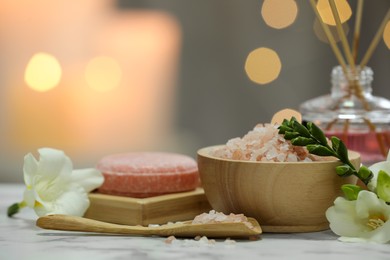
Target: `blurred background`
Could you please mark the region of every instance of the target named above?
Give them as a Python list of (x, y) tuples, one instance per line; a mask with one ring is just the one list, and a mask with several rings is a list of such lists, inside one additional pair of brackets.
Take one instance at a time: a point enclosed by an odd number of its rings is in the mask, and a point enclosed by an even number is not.
[[(73, 161), (75, 168), (93, 167), (102, 156), (113, 153), (137, 151), (167, 151), (183, 153), (195, 158), (197, 149), (206, 146), (224, 143), (231, 138), (244, 135), (258, 123), (268, 123), (275, 112), (285, 108), (298, 109), (301, 102), (330, 92), (330, 72), (337, 62), (312, 9), (308, 1), (280, 0), (213, 0), (182, 1), (178, 0), (98, 0), (69, 1), (31, 0), (10, 1), (2, 0), (0, 7), (0, 182), (22, 182), (23, 155), (43, 147), (51, 147), (63, 150)], [(373, 95), (390, 98), (390, 23), (388, 23), (379, 44), (368, 64), (374, 70)], [(363, 56), (390, 6), (390, 0), (365, 1), (358, 56)], [(355, 20), (356, 1), (338, 0), (337, 4), (345, 17), (344, 28), (351, 42)]]

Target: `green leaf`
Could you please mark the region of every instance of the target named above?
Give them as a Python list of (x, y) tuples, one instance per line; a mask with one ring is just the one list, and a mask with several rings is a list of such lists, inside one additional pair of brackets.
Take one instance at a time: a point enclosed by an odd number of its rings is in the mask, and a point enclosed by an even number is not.
[(386, 202), (390, 202), (390, 177), (385, 171), (381, 170), (380, 170), (378, 174), (377, 183), (377, 196)]
[(302, 137), (298, 137), (293, 139), (292, 138), (291, 142), (293, 145), (298, 146), (306, 146), (310, 144), (314, 144), (316, 143), (315, 140), (314, 140), (310, 138)]
[(336, 167), (336, 172), (339, 176), (344, 177), (346, 177), (354, 174), (355, 171), (348, 165), (346, 164), (341, 165)]
[(310, 138), (311, 136), (309, 130), (304, 126), (297, 121), (294, 121), (293, 127), (295, 132), (298, 132), (299, 133), (304, 137)]
[(345, 163), (349, 162), (348, 154), (348, 150), (344, 143), (338, 138), (333, 136), (332, 138), (331, 136), (332, 147), (333, 149), (337, 154), (340, 160)]
[(312, 136), (318, 140), (318, 142), (322, 144), (323, 145), (327, 145), (327, 139), (325, 135), (321, 129), (318, 126), (311, 122), (310, 121), (307, 125), (308, 128)]
[(339, 145), (341, 141), (339, 138), (332, 136), (331, 139), (332, 147), (334, 151), (337, 151), (339, 147)]
[(343, 184), (341, 188), (345, 196), (348, 200), (356, 200), (360, 191), (362, 190), (362, 188), (356, 185), (348, 184)]
[(292, 127), (293, 127), (294, 123), (294, 122), (298, 122), (296, 118), (294, 116), (292, 117), (291, 118), (289, 122), (289, 126)]
[(279, 131), (279, 134), (286, 134), (284, 133), (289, 132), (293, 130), (287, 126), (283, 125), (282, 125), (278, 127)]
[(298, 137), (301, 135), (297, 132), (287, 132), (284, 134), (284, 138), (287, 140), (290, 140)]
[(328, 148), (321, 145), (315, 144), (311, 144), (306, 146), (309, 152), (309, 153), (314, 154), (320, 156), (334, 156), (334, 152)]
[(287, 127), (291, 129), (293, 129), (293, 123), (295, 119), (295, 121), (297, 120), (293, 117), (292, 116), (291, 120), (284, 119), (282, 123), (282, 125)]
[(290, 124), (290, 120), (286, 119), (284, 119), (282, 123), (282, 125), (292, 128), (290, 127), (291, 125)]

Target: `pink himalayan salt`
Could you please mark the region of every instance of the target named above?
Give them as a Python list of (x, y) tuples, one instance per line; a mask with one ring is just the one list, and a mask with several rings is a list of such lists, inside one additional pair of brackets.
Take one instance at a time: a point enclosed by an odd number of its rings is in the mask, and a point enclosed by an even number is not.
[(225, 215), (225, 214), (221, 212), (217, 212), (214, 210), (210, 210), (209, 213), (203, 213), (199, 215), (196, 216), (192, 222), (192, 224), (198, 224), (219, 223), (234, 223), (241, 222), (243, 223), (250, 228), (254, 228), (252, 224), (248, 220), (246, 216), (242, 214), (236, 214), (230, 213), (229, 215)]
[[(169, 245), (190, 246), (197, 246), (195, 247), (204, 246), (213, 246), (217, 244), (216, 240), (207, 238), (206, 236), (198, 236), (193, 239), (194, 240), (190, 239), (179, 240), (174, 236), (170, 236), (164, 240), (164, 243)], [(230, 238), (226, 238), (223, 243), (227, 246), (234, 246), (236, 243), (236, 241)]]
[[(192, 246), (197, 246), (195, 247), (204, 246), (213, 246), (216, 244), (216, 240), (207, 238), (206, 236), (197, 236), (193, 239), (189, 239), (179, 240), (174, 236), (170, 236), (164, 240), (165, 245), (166, 244), (172, 245), (187, 246), (185, 247)], [(224, 244), (231, 245), (235, 243), (235, 241), (234, 240), (226, 239)]]
[(172, 235), (168, 237), (163, 241), (167, 244), (172, 244), (173, 241), (176, 240), (176, 237)]
[(226, 145), (213, 151), (212, 155), (216, 157), (227, 159), (250, 161), (288, 162), (299, 162), (297, 161), (310, 162), (316, 160), (320, 160), (319, 157), (310, 154), (305, 147), (293, 146), (290, 141), (285, 139), (284, 136), (278, 133), (278, 125), (274, 124), (257, 124), (254, 128), (241, 138), (237, 137), (229, 140)]

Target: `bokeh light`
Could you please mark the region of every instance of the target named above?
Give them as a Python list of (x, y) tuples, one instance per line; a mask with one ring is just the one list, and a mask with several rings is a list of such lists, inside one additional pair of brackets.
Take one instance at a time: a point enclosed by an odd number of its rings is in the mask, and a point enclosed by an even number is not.
[[(319, 0), (317, 3), (317, 8), (324, 23), (328, 24), (329, 25), (336, 25), (334, 17), (328, 0)], [(349, 20), (352, 14), (352, 11), (350, 6), (347, 0), (335, 0), (335, 2), (340, 18), (341, 22), (344, 23)]]
[(274, 114), (271, 120), (271, 123), (274, 124), (282, 124), (285, 119), (289, 119), (293, 117), (299, 122), (302, 122), (302, 117), (301, 113), (293, 109), (291, 109), (287, 108), (279, 111)]
[(388, 21), (386, 25), (384, 30), (383, 37), (385, 43), (388, 48), (390, 49), (390, 21)]
[(41, 52), (42, 53), (36, 53), (30, 60), (26, 68), (24, 78), (27, 85), (31, 88), (35, 90), (40, 92), (44, 92), (49, 90), (57, 86), (60, 81), (62, 73), (62, 70), (60, 65), (56, 58), (50, 54)]
[[(319, 40), (329, 44), (328, 38), (327, 37), (323, 29), (319, 20), (317, 19), (316, 18), (313, 25), (313, 29), (315, 34)], [(333, 36), (336, 42), (338, 42), (341, 40), (338, 33), (337, 34), (337, 30), (335, 26), (329, 26), (329, 29)], [(350, 28), (348, 24), (349, 23), (343, 23), (342, 26), (344, 31), (347, 36), (349, 34)]]
[(116, 60), (110, 57), (105, 56), (101, 56), (93, 59), (89, 62), (86, 68), (85, 75), (86, 80), (89, 86), (93, 89), (99, 92), (106, 92), (111, 90), (118, 86), (121, 80), (122, 76), (122, 70), (120, 66)]
[(261, 14), (266, 24), (271, 27), (277, 29), (281, 29), (289, 26), (294, 23), (298, 13), (298, 8), (295, 0), (265, 0), (262, 5)]
[(281, 62), (279, 57), (277, 53), (273, 50), (268, 48), (262, 47), (263, 48), (258, 48), (250, 52), (246, 60), (245, 66), (245, 70), (249, 78), (254, 82), (260, 84), (266, 84), (271, 82), (276, 79), (279, 75), (281, 70)]

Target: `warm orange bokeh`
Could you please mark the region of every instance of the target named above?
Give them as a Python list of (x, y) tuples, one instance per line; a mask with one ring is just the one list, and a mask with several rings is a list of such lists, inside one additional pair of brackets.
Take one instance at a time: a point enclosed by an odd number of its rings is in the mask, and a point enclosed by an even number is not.
[(282, 67), (280, 59), (278, 55), (273, 49), (267, 48), (262, 47), (254, 50), (249, 54), (246, 60), (245, 66), (245, 70), (249, 78), (254, 82), (260, 84), (266, 84), (271, 82), (278, 77)]
[(388, 21), (386, 25), (384, 30), (383, 37), (385, 43), (388, 48), (390, 49), (390, 21)]
[(298, 12), (298, 7), (295, 0), (265, 0), (262, 5), (261, 14), (263, 18), (267, 25), (271, 27), (276, 29), (280, 29), (285, 28), (293, 24), (297, 16)]
[(27, 65), (24, 78), (27, 85), (34, 90), (41, 92), (47, 91), (55, 87), (59, 84), (62, 74), (62, 70), (60, 65), (57, 59), (53, 56), (49, 54), (45, 53), (37, 53), (31, 58)]
[[(317, 4), (317, 8), (323, 21), (327, 24), (335, 26), (336, 24), (331, 7), (330, 8), (329, 0), (318, 0)], [(335, 0), (335, 3), (340, 17), (341, 23), (344, 23), (349, 20), (352, 14), (352, 10), (347, 0)]]

